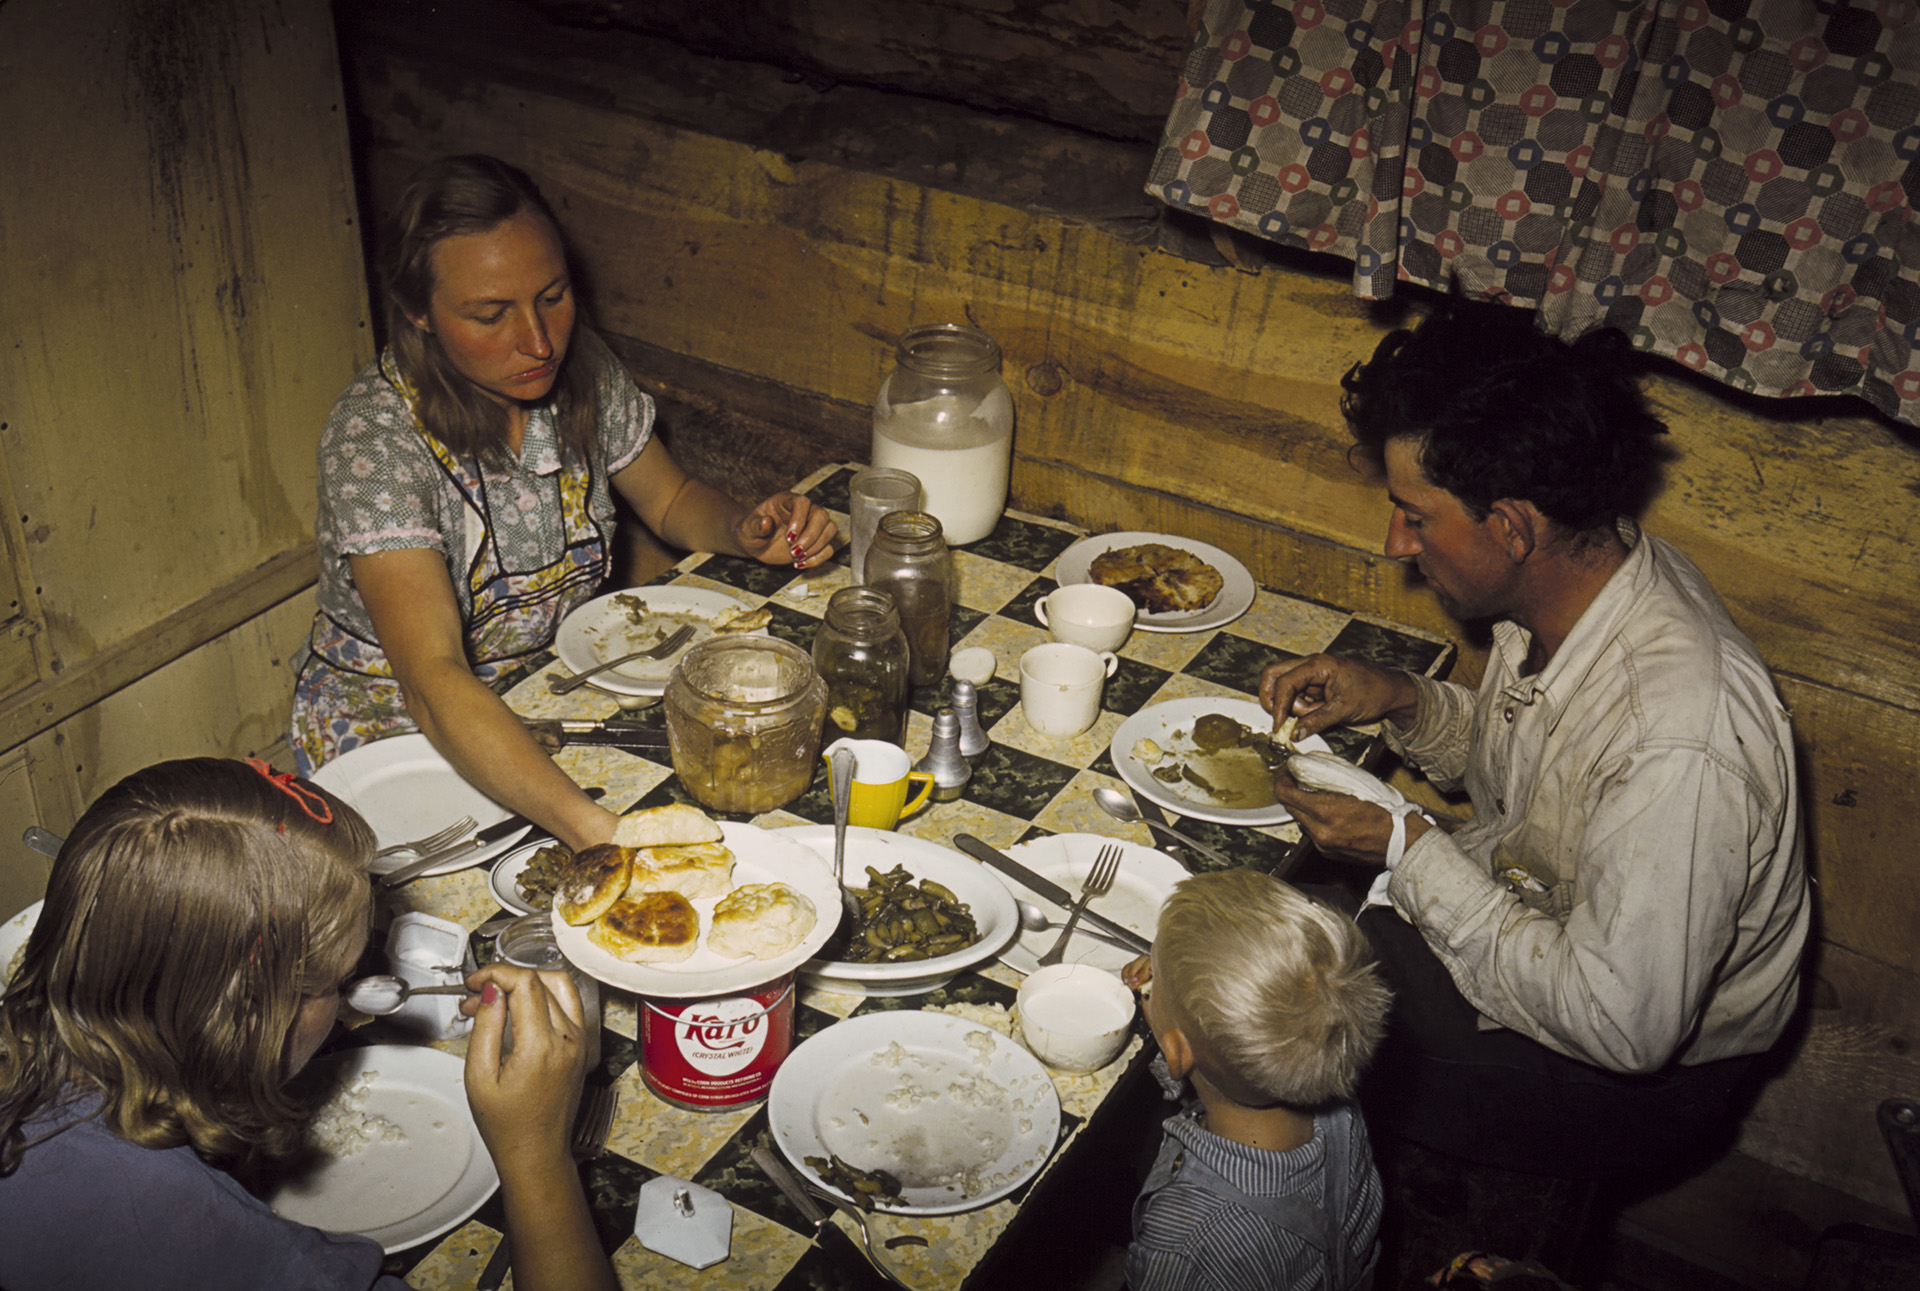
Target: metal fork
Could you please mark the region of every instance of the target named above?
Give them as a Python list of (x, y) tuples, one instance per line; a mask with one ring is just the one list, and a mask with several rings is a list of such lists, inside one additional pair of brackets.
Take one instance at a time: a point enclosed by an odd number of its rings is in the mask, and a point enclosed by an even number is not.
[(549, 678), (550, 693), (566, 694), (584, 684), (599, 673), (632, 661), (663, 658), (679, 648), (693, 633), (693, 625), (684, 625), (653, 647), (618, 657), (567, 678)]
[(379, 849), (372, 858), (377, 860), (405, 851), (410, 851), (423, 855), (449, 845), (474, 828), (476, 824), (475, 818), (464, 817), (443, 829), (415, 841), (398, 843)]
[(1101, 849), (1083, 884), (1080, 894), (1070, 909), (1069, 916), (1059, 937), (1051, 948), (1039, 958), (1038, 963), (1042, 968), (1062, 962), (1067, 945), (1083, 912), (1093, 899), (1104, 895), (1111, 890), (1124, 850), (1118, 845), (1107, 845)]
[[(583, 1098), (577, 1113), (570, 1145), (571, 1155), (576, 1163), (583, 1163), (601, 1155), (608, 1139), (617, 1103), (615, 1091), (611, 1086), (589, 1080), (583, 1091)], [(476, 1283), (476, 1291), (498, 1291), (506, 1276), (510, 1263), (509, 1240), (504, 1233)]]

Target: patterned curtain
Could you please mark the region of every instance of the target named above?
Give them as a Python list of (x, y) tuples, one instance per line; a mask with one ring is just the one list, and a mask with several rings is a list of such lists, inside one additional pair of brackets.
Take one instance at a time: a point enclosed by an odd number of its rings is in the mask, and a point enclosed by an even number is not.
[(1920, 425), (1920, 253), (1920, 22), (1909, 0), (1208, 0), (1149, 179), (1148, 191), (1170, 204), (1282, 244), (1351, 258), (1357, 296), (1379, 300), (1406, 281), (1531, 307), (1550, 331), (1570, 336), (1600, 321), (1629, 333), (1638, 348), (1663, 354), (1739, 389), (1767, 395), (1855, 394), (1900, 420)]

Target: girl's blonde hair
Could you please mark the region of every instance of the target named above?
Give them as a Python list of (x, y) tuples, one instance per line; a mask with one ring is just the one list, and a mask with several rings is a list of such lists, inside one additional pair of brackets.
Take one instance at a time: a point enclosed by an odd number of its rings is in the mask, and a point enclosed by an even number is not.
[[(557, 219), (531, 178), (520, 169), (489, 155), (471, 154), (437, 159), (418, 170), (404, 189), (388, 222), (383, 279), (387, 341), (402, 374), (414, 385), (420, 422), (455, 454), (495, 463), (508, 451), (509, 427), (506, 410), (484, 394), (453, 365), (436, 335), (416, 327), (410, 319), (428, 315), (436, 283), (434, 251), (445, 239), (488, 232), (526, 212), (542, 220), (565, 246)], [(587, 324), (584, 310), (577, 305), (573, 337), (550, 395), (562, 448), (586, 461), (596, 432), (598, 377), (614, 358)]]
[(225, 1167), (288, 1152), (296, 1142), (305, 1109), (285, 1094), (289, 1039), (304, 1000), (327, 992), (366, 936), (373, 832), (353, 809), (311, 783), (272, 773), (265, 764), (206, 758), (160, 763), (135, 773), (105, 792), (80, 819), (54, 863), (44, 904), (17, 975), (0, 1000), (0, 1173), (11, 1173), (30, 1146), (22, 1127), (39, 1112), (89, 1092), (104, 1095), (101, 1122), (129, 1141), (154, 1149), (189, 1144), (208, 1162)]
[(1247, 869), (1202, 874), (1182, 881), (1162, 909), (1155, 940), (1154, 991), (1195, 1047), (1201, 1068), (1229, 1098), (1254, 1107), (1279, 1102), (1309, 1108), (1348, 1098), (1384, 1033), (1391, 994), (1374, 969), (1366, 940), (1351, 920), (1277, 879)]

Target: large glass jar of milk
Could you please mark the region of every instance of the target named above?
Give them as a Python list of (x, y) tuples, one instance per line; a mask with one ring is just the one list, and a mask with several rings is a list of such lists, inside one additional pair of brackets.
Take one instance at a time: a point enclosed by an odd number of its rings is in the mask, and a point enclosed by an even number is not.
[(948, 544), (963, 545), (988, 536), (1006, 507), (1014, 418), (1011, 397), (999, 373), (1001, 354), (998, 344), (982, 330), (961, 324), (935, 324), (912, 327), (899, 340), (895, 369), (883, 380), (875, 400), (871, 465), (911, 471), (922, 482), (922, 508), (939, 519)]

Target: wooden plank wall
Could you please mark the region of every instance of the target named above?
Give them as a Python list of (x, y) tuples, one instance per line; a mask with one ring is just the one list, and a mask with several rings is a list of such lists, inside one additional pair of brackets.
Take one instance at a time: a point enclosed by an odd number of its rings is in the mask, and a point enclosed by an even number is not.
[[(859, 444), (867, 405), (905, 326), (944, 319), (973, 321), (1000, 339), (1019, 416), (1013, 486), (1017, 504), (1099, 529), (1164, 528), (1238, 552), (1264, 582), (1457, 635), (1430, 595), (1378, 553), (1387, 513), (1381, 491), (1348, 466), (1337, 377), (1403, 315), (1353, 300), (1341, 261), (1231, 249), (1196, 261), (1159, 250), (1171, 237), (1139, 190), (1153, 139), (1125, 133), (1165, 113), (1184, 41), (1178, 4), (1008, 5), (956, 0), (877, 8), (857, 2), (755, 7), (749, 36), (739, 4), (546, 0), (555, 24), (512, 4), (470, 22), (387, 5), (345, 4), (346, 62), (370, 203), (388, 198), (411, 166), (439, 152), (492, 151), (532, 170), (561, 209), (605, 327), (646, 383), (776, 410), (783, 423), (741, 450), (784, 461), (792, 434)], [(1748, 1151), (1891, 1208), (1904, 1204), (1871, 1120), (1879, 1098), (1920, 1088), (1909, 1039), (1920, 1033), (1920, 885), (1910, 847), (1915, 751), (1920, 749), (1920, 579), (1913, 550), (1917, 436), (1854, 405), (1741, 403), (1674, 370), (1649, 382), (1681, 455), (1646, 523), (1699, 560), (1769, 659), (1796, 719), (1820, 898), (1822, 944), (1806, 1048), (1748, 1126)], [(1881, 1056), (1869, 1079), (1831, 1058), (1864, 1046)], [(1468, 641), (1458, 677), (1476, 680), (1483, 655)], [(1058, 97), (1022, 90), (1042, 66)], [(1017, 50), (997, 69), (988, 50)], [(659, 39), (682, 30), (694, 49)]]
[(10, 124), (6, 185), (0, 185), (0, 319), (0, 528), (21, 595), (14, 607), (34, 657), (0, 694), (0, 911), (9, 915), (43, 890), (45, 866), (13, 843), (28, 822), (64, 833), (85, 804), (128, 771), (168, 756), (258, 753), (282, 742), (292, 693), (287, 661), (311, 622), (317, 432), (336, 394), (372, 348), (333, 26), (327, 0), (108, 0), (80, 7), (52, 0), (17, 0), (0, 8), (0, 112)]

